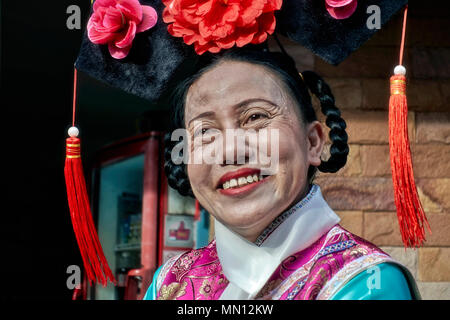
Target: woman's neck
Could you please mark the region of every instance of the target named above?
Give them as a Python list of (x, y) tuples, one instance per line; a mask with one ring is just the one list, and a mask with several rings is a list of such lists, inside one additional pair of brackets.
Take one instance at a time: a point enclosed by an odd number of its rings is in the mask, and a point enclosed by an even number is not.
[(264, 225), (252, 228), (246, 228), (245, 230), (239, 229), (241, 230), (233, 230), (244, 238), (250, 242), (255, 243), (259, 237), (272, 223), (275, 220), (285, 212), (295, 205), (307, 196), (311, 189), (312, 185), (308, 184), (295, 198), (295, 199), (288, 204), (275, 218), (268, 223)]

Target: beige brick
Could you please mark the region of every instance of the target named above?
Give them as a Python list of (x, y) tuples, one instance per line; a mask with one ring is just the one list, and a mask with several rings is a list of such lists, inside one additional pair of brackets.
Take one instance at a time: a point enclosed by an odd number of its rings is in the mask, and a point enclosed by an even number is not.
[(354, 234), (359, 235), (357, 236), (362, 236), (363, 224), (363, 212), (361, 211), (338, 211), (336, 212), (341, 219), (340, 225), (347, 230)]
[(416, 179), (416, 185), (419, 191), (419, 196), (422, 202), (423, 198), (423, 204), (425, 211), (435, 212), (439, 212), (448, 211), (450, 208), (450, 178), (438, 178), (430, 179), (424, 178)]
[(363, 237), (364, 238), (378, 246), (402, 246), (403, 244), (400, 233), (397, 218), (396, 212), (364, 212)]
[[(388, 111), (359, 111), (353, 110), (351, 111), (343, 111), (342, 115), (347, 124), (347, 131), (350, 143), (359, 144), (385, 144), (389, 142)], [(408, 114), (408, 133), (411, 141), (414, 141), (414, 113), (410, 112)]]
[(417, 282), (418, 288), (420, 292), (422, 300), (450, 300), (450, 282)]
[(437, 142), (450, 143), (450, 112), (441, 112), (437, 113), (416, 113), (416, 143), (424, 143)]
[[(364, 223), (363, 230), (364, 238), (378, 245), (396, 245), (403, 246), (396, 212), (364, 212)], [(450, 224), (450, 214), (442, 214), (433, 213), (426, 215), (431, 229), (431, 234), (425, 225), (426, 240), (423, 245), (427, 247), (434, 246), (450, 246), (450, 234), (448, 231)]]
[(377, 177), (391, 177), (391, 170), (389, 149), (389, 145), (363, 145), (360, 147), (361, 161), (362, 176)]
[(362, 104), (362, 109), (369, 110), (389, 110), (389, 97), (390, 93), (389, 84), (389, 79), (385, 77), (386, 78), (380, 79), (362, 79), (362, 91), (363, 95)]
[(441, 92), (439, 82), (440, 81), (412, 79), (408, 81), (407, 88), (407, 96), (408, 106), (409, 110), (422, 111), (428, 112), (433, 111), (443, 111), (448, 110), (448, 106), (444, 106)]
[[(440, 144), (435, 143), (422, 145), (416, 144), (411, 144), (412, 157), (414, 174), (414, 178), (439, 178), (450, 177), (450, 145)], [(363, 145), (360, 147), (361, 167), (363, 176), (391, 176), (391, 170), (389, 150), (389, 145)]]
[[(443, 95), (442, 84), (438, 81), (428, 80), (408, 79), (407, 88), (407, 95), (408, 109), (411, 111), (423, 111), (427, 112), (434, 111), (444, 111), (448, 110), (448, 103), (445, 105)], [(362, 79), (362, 91), (363, 95), (362, 104), (362, 109), (369, 110), (389, 110), (390, 85), (389, 78), (387, 77), (381, 79)]]
[[(321, 173), (324, 177), (337, 175), (338, 176), (359, 176), (361, 173), (360, 145), (349, 145), (349, 154), (347, 158), (347, 162), (344, 167), (339, 170), (338, 172), (334, 173)], [(322, 159), (329, 159), (329, 144), (327, 144), (322, 157)]]
[(419, 256), (418, 263), (419, 261), (418, 275), (420, 281), (429, 281), (433, 282), (450, 281), (450, 248), (419, 248)]
[(412, 145), (412, 156), (414, 175), (417, 178), (450, 178), (450, 145), (433, 143), (434, 144), (427, 144), (423, 145), (419, 144)]
[(357, 109), (361, 107), (362, 101), (362, 91), (361, 82), (359, 79), (337, 78), (326, 79), (326, 81), (329, 85), (335, 98), (336, 105), (340, 110), (349, 109)]
[(428, 228), (425, 228), (426, 232), (426, 242), (423, 244), (426, 246), (445, 246), (450, 247), (450, 234), (449, 230), (450, 226), (450, 213), (427, 213), (427, 219), (429, 223), (431, 231), (431, 234), (429, 233)]
[(399, 262), (405, 266), (411, 273), (416, 280), (417, 277), (417, 272), (418, 250), (410, 248), (405, 249), (404, 247), (381, 247), (381, 249), (387, 253), (395, 260)]
[(318, 178), (314, 181), (320, 185), (325, 198), (332, 209), (345, 211), (350, 210), (390, 211), (395, 211), (392, 183), (391, 178), (366, 178), (340, 177), (336, 176), (319, 174)]
[(443, 212), (443, 209), (441, 205), (433, 199), (432, 198), (433, 195), (430, 196), (424, 193), (422, 189), (418, 187), (417, 190), (418, 191), (419, 199), (422, 205), (424, 211), (428, 214), (428, 213)]

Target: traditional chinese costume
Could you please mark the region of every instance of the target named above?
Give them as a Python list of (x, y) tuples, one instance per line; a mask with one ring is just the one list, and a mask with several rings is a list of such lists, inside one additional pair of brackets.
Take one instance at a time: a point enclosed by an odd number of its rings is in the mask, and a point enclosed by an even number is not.
[(322, 195), (319, 186), (313, 185), (305, 198), (288, 210), (284, 212), (252, 243), (235, 233), (219, 222), (215, 220), (215, 239), (204, 248), (192, 250), (171, 259), (158, 269), (144, 299), (189, 299), (209, 300), (224, 299), (271, 299), (292, 300), (327, 299), (387, 299), (406, 300), (420, 298), (413, 277), (405, 267), (374, 245), (347, 231), (338, 224), (340, 219), (327, 204)]
[[(75, 66), (95, 78), (154, 103), (161, 102), (172, 86), (190, 73), (203, 54), (215, 54), (233, 47), (260, 45), (259, 50), (268, 50), (267, 38), (272, 34), (284, 51), (275, 34), (281, 34), (309, 49), (330, 64), (337, 65), (356, 50), (407, 4), (408, 0), (375, 0), (370, 3), (351, 1), (339, 1), (285, 0), (228, 2), (208, 1), (204, 4), (173, 0), (131, 0), (115, 1), (98, 0), (93, 3), (91, 16)], [(338, 216), (328, 207), (317, 186), (313, 186), (306, 198), (280, 215), (262, 234), (254, 244), (249, 242), (216, 221), (215, 240), (203, 248), (190, 251), (167, 262), (157, 271), (145, 298), (152, 299), (413, 299), (418, 297), (414, 281), (409, 272), (380, 249), (340, 227)], [(391, 91), (389, 125), (390, 131), (390, 149), (395, 199), (404, 246), (419, 247), (425, 240), (424, 227), (428, 225), (415, 186), (408, 138), (405, 67), (401, 66), (406, 22), (405, 10), (399, 64), (391, 81)], [(108, 278), (115, 282), (100, 246), (90, 214), (80, 161), (78, 129), (72, 128), (67, 144), (66, 177), (70, 210), (75, 232), (89, 280), (106, 284)], [(376, 23), (369, 23), (368, 17), (375, 18)], [(75, 98), (72, 111), (75, 116)]]

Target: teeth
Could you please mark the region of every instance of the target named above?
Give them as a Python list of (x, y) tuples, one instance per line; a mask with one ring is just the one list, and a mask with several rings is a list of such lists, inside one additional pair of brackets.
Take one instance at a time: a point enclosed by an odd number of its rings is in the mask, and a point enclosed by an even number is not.
[(239, 176), (238, 181), (239, 186), (242, 186), (247, 184), (247, 181), (245, 177), (240, 177)]
[(264, 178), (260, 175), (255, 174), (253, 175), (249, 175), (246, 177), (240, 177), (236, 179), (231, 179), (222, 184), (223, 189), (227, 189), (232, 188), (243, 186), (249, 184), (260, 181)]

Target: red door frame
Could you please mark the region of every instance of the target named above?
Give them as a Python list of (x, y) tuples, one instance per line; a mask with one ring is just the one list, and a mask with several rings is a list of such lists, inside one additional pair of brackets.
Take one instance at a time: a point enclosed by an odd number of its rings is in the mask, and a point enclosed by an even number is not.
[[(94, 165), (93, 170), (101, 168), (103, 166), (111, 164), (142, 153), (145, 155), (142, 212), (143, 219), (142, 223), (141, 248), (141, 268), (128, 271), (126, 283), (125, 299), (142, 299), (145, 291), (138, 293), (138, 285), (139, 277), (142, 282), (141, 288), (146, 289), (151, 282), (151, 278), (158, 265), (157, 245), (159, 247), (158, 235), (159, 203), (160, 195), (159, 188), (161, 172), (160, 168), (161, 158), (160, 145), (162, 132), (152, 131), (143, 134), (120, 140), (101, 149), (98, 154)], [(155, 172), (158, 174), (150, 174)]]

